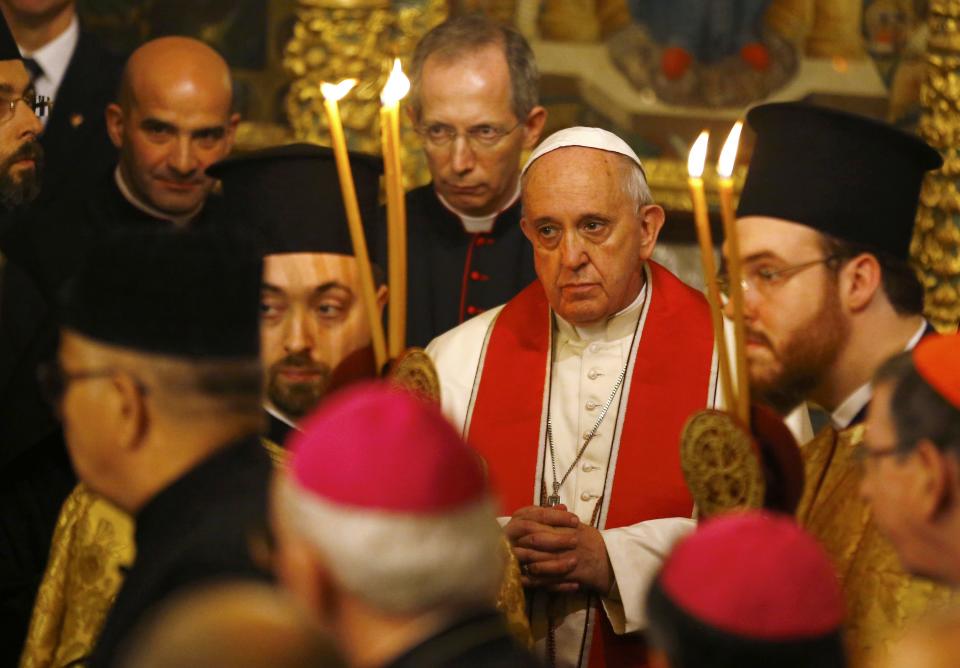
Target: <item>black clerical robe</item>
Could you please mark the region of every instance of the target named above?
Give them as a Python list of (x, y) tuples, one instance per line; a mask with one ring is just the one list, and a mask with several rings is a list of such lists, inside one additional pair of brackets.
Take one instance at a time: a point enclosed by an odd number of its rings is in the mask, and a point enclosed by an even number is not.
[[(431, 183), (409, 192), (406, 197), (408, 228), (408, 281), (407, 344), (424, 348), (432, 339), (475, 315), (506, 302), (535, 279), (532, 247), (520, 229), (520, 205), (519, 200), (498, 215), (490, 233), (470, 233), (465, 230), (459, 217), (441, 203)], [(386, 246), (381, 226), (375, 253), (380, 266), (387, 267)]]
[(251, 436), (224, 447), (155, 496), (135, 516), (136, 560), (128, 573), (105, 623), (89, 664), (90, 668), (111, 666), (131, 634), (147, 612), (180, 590), (217, 578), (269, 579), (269, 575), (251, 557), (251, 543), (265, 530), (269, 482), (273, 468), (270, 458), (257, 436)]
[(539, 665), (528, 650), (520, 646), (508, 630), (502, 614), (492, 610), (472, 614), (448, 626), (387, 664), (387, 668), (534, 668)]

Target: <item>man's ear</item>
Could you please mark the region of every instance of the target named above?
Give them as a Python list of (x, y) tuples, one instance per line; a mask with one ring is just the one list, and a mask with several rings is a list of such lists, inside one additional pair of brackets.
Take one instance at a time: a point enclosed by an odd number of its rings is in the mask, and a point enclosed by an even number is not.
[(538, 143), (543, 131), (547, 117), (547, 110), (541, 106), (535, 106), (528, 114), (523, 123), (524, 140), (523, 144), (523, 148), (527, 150), (531, 149)]
[(872, 302), (878, 291), (882, 289), (882, 270), (879, 262), (873, 254), (863, 253), (846, 262), (840, 272), (841, 297), (845, 302), (848, 309), (852, 312), (858, 312), (868, 307)]
[(915, 485), (911, 495), (916, 501), (923, 520), (934, 521), (940, 512), (947, 506), (951, 496), (956, 495), (956, 462), (950, 455), (943, 453), (930, 439), (923, 439), (917, 443), (913, 453), (918, 469), (916, 473)]
[(226, 154), (229, 154), (233, 147), (236, 137), (237, 128), (241, 119), (240, 114), (235, 112), (236, 113), (231, 114), (226, 127)]
[(116, 399), (116, 404), (118, 412), (118, 421), (117, 434), (120, 446), (125, 450), (135, 450), (142, 444), (149, 425), (149, 412), (146, 402), (144, 388), (128, 373), (121, 372), (114, 375), (111, 380)]
[(119, 104), (111, 103), (105, 108), (105, 120), (107, 131), (111, 141), (116, 148), (120, 149), (123, 143), (124, 123), (124, 116), (123, 111)]
[(641, 237), (641, 256), (644, 261), (648, 260), (652, 255), (661, 230), (665, 222), (665, 213), (663, 208), (656, 204), (642, 206), (638, 214)]
[(384, 308), (388, 302), (389, 290), (387, 285), (383, 284), (378, 287), (376, 293), (376, 302), (380, 312), (381, 312), (381, 316)]

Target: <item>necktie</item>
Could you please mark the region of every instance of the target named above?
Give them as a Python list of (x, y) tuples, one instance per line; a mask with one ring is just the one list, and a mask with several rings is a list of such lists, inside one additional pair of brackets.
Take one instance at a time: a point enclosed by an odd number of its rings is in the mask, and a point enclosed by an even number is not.
[(25, 57), (22, 59), (26, 68), (30, 74), (30, 81), (31, 83), (35, 82), (37, 78), (43, 76), (44, 72), (41, 66), (34, 58)]

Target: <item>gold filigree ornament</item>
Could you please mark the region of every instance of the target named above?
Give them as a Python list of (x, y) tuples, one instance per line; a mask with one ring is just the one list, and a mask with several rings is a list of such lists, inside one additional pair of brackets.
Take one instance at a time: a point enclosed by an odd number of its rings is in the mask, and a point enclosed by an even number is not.
[(387, 378), (392, 384), (408, 391), (431, 403), (440, 405), (440, 386), (437, 372), (432, 361), (422, 348), (407, 348), (400, 356), (391, 363)]
[(715, 410), (704, 410), (696, 413), (687, 421), (682, 434), (680, 449), (682, 471), (701, 517), (709, 517), (738, 508), (761, 508), (764, 502), (766, 485), (760, 461), (751, 436), (731, 414)]

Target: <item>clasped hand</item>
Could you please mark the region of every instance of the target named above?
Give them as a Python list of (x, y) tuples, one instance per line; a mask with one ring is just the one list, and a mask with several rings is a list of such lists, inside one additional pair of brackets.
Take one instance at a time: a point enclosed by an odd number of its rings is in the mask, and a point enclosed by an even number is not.
[(516, 511), (504, 529), (522, 569), (521, 579), (524, 586), (540, 588), (556, 592), (572, 592), (587, 590), (605, 595), (613, 588), (613, 572), (602, 536), (596, 528), (580, 522), (578, 517), (561, 504), (555, 507), (527, 506)]

